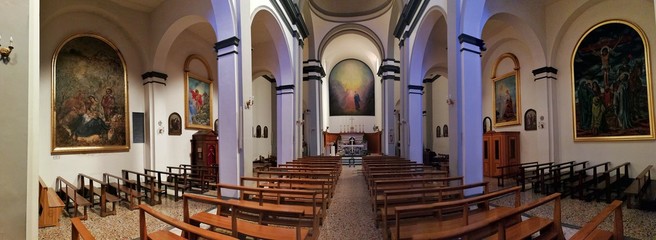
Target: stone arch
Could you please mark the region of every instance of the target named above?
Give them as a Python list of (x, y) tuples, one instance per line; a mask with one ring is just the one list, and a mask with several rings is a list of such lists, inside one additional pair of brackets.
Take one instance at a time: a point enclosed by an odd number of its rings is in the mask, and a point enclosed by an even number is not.
[(356, 24), (342, 24), (330, 30), (324, 37), (319, 45), (318, 52), (318, 59), (322, 59), (324, 50), (329, 44), (333, 40), (337, 38), (342, 35), (350, 33), (360, 35), (370, 40), (376, 47), (378, 51), (378, 56), (383, 57), (385, 56), (384, 52), (384, 48), (382, 42), (375, 32), (368, 28), (362, 25)]
[(294, 77), (292, 60), (289, 43), (294, 41), (288, 41), (288, 37), (274, 12), (268, 6), (260, 6), (253, 11), (251, 18), (251, 23), (259, 16), (265, 17), (267, 21), (263, 21), (265, 24), (275, 47), (278, 63), (277, 69), (272, 72), (276, 79), (280, 79), (276, 82), (276, 86), (289, 85), (294, 85)]
[(160, 39), (155, 50), (153, 61), (153, 67), (156, 69), (165, 69), (168, 54), (176, 38), (185, 30), (193, 25), (206, 22), (209, 23), (208, 20), (201, 16), (197, 15), (189, 15), (181, 18), (172, 23), (164, 33)]
[(413, 39), (410, 51), (411, 53), (411, 58), (408, 64), (408, 85), (422, 85), (423, 78), (427, 72), (426, 69), (423, 69), (424, 52), (428, 44), (429, 38), (433, 28), (439, 19), (445, 17), (443, 9), (437, 5), (427, 10), (425, 16), (421, 20), (415, 32), (416, 34)]

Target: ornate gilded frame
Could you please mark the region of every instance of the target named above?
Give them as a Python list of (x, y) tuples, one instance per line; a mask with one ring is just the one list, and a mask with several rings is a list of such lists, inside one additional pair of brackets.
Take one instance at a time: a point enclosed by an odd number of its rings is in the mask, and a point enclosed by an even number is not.
[(640, 27), (626, 20), (613, 19), (601, 22), (591, 27), (581, 36), (573, 50), (571, 61), (571, 76), (572, 129), (574, 141), (606, 141), (651, 140), (656, 139), (654, 124), (650, 52), (649, 43), (645, 34)]
[[(521, 119), (520, 114), (521, 107), (520, 66), (517, 57), (511, 53), (504, 53), (498, 57), (493, 69), (492, 75), (492, 79), (494, 87), (494, 91), (492, 103), (493, 105), (494, 123), (494, 127), (498, 127), (516, 125), (521, 125)], [(514, 66), (512, 71), (498, 75), (497, 69), (499, 65), (504, 59), (512, 59)]]
[(209, 65), (203, 58), (195, 54), (186, 58), (185, 65), (184, 83), (185, 127), (187, 129), (202, 129), (213, 130), (213, 80), (209, 77), (204, 77), (199, 74), (191, 72), (189, 67), (192, 60), (197, 60), (201, 62), (206, 70), (205, 75), (207, 76), (211, 76)]
[(51, 154), (68, 154), (123, 151), (130, 151), (129, 104), (127, 74), (127, 67), (120, 51), (111, 41), (97, 34), (89, 33), (71, 35), (63, 41), (53, 53), (52, 62), (51, 111)]

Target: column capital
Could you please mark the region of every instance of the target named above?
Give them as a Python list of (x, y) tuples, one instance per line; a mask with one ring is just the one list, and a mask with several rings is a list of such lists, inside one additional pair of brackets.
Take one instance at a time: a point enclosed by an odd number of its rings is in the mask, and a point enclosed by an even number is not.
[(237, 36), (233, 36), (233, 37), (228, 38), (215, 43), (214, 46), (215, 51), (217, 54), (217, 59), (220, 57), (230, 54), (238, 54), (238, 48), (240, 40)]
[(424, 87), (420, 85), (408, 85), (408, 93), (411, 94), (417, 94), (422, 95)]
[(315, 59), (307, 59), (309, 60), (303, 62), (303, 81), (316, 80), (322, 82), (322, 78), (326, 76), (325, 70), (322, 66), (320, 61)]
[(165, 86), (166, 86), (166, 81), (168, 76), (167, 74), (154, 71), (149, 71), (151, 72), (146, 72), (142, 74), (143, 85), (145, 85), (153, 83), (161, 84)]
[(433, 82), (440, 77), (442, 76), (438, 74), (437, 74), (431, 78), (425, 78), (423, 81), (423, 83), (431, 83)]
[(400, 80), (400, 61), (391, 58), (387, 58), (382, 60), (381, 64), (377, 72), (377, 75), (381, 77), (381, 81), (386, 80), (396, 80), (396, 81)]
[(556, 68), (548, 66), (543, 67), (535, 69), (531, 72), (534, 74), (534, 81), (545, 79), (548, 79), (557, 80), (556, 76), (558, 71)]
[(285, 85), (277, 86), (276, 89), (277, 95), (288, 94), (293, 94), (294, 92), (295, 86), (290, 84), (291, 85)]
[[(483, 40), (464, 33), (458, 36), (458, 39), (461, 45), (462, 45), (460, 51), (467, 51), (478, 54), (482, 54), (480, 53), (486, 50), (485, 44)], [(462, 43), (465, 43), (469, 45), (474, 45), (472, 46), (467, 46)], [(479, 48), (477, 49), (479, 50), (474, 50), (474, 46)]]

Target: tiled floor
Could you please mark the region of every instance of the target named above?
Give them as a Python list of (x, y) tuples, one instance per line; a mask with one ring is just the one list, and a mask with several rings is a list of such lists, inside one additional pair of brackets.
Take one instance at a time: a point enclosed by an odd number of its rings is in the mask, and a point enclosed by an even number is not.
[[(320, 239), (330, 240), (335, 239), (382, 239), (382, 231), (375, 227), (373, 219), (374, 215), (370, 208), (370, 204), (363, 176), (357, 172), (361, 167), (351, 168), (344, 166), (333, 200), (321, 230)], [(139, 234), (138, 221), (138, 211), (131, 211), (122, 206), (120, 206), (117, 215), (102, 218), (94, 212), (89, 212), (89, 220), (83, 221), (97, 239), (137, 239)], [(607, 203), (588, 202), (566, 198), (562, 199), (562, 217), (565, 235), (568, 238), (575, 233), (577, 228), (592, 219)], [(625, 235), (630, 239), (656, 239), (656, 213), (623, 208)], [(71, 239), (70, 219), (64, 215), (61, 219), (61, 226), (39, 229), (39, 239)], [(171, 199), (165, 199), (163, 204), (154, 206), (155, 209), (178, 219), (182, 219), (182, 201), (175, 202)], [(551, 218), (552, 210), (550, 205), (531, 210), (528, 214)], [(149, 231), (170, 227), (149, 217), (147, 223)], [(522, 202), (526, 203), (543, 196), (527, 191), (522, 193)], [(212, 206), (196, 203), (192, 203), (191, 208), (193, 212), (210, 210)], [(497, 205), (511, 206), (513, 201), (507, 198), (498, 200), (493, 203)], [(611, 221), (606, 221), (601, 227), (605, 229), (611, 229)], [(496, 189), (496, 180), (490, 179), (491, 189)], [(215, 192), (210, 192), (206, 195), (215, 196)]]

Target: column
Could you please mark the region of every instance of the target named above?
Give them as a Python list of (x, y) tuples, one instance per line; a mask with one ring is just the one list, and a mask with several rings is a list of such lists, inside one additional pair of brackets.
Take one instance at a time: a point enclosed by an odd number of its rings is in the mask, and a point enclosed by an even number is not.
[(557, 69), (549, 66), (547, 66), (531, 71), (534, 75), (534, 80), (538, 86), (538, 89), (544, 89), (546, 90), (537, 92), (536, 97), (538, 99), (543, 99), (543, 101), (538, 101), (535, 108), (537, 114), (538, 142), (547, 144), (539, 144), (538, 148), (537, 161), (544, 162), (555, 162), (555, 151), (554, 146), (556, 146), (554, 135), (553, 121), (554, 111), (554, 81), (557, 80)]
[(321, 121), (321, 110), (322, 88), (322, 78), (325, 77), (325, 72), (319, 60), (311, 59), (303, 62), (303, 81), (307, 81), (308, 94), (307, 101), (307, 109), (304, 109), (305, 115), (305, 136), (307, 141), (308, 155), (313, 156), (317, 156), (321, 155), (323, 148), (323, 131)]
[(466, 34), (460, 34), (458, 37), (459, 44), (457, 61), (454, 67), (457, 72), (455, 82), (451, 80), (451, 74), (449, 77), (451, 90), (451, 84), (455, 85), (456, 91), (449, 91), (451, 94), (456, 93), (456, 98), (455, 103), (450, 107), (450, 111), (457, 119), (455, 122), (450, 116), (450, 140), (451, 152), (457, 152), (458, 168), (458, 175), (463, 176), (466, 184), (481, 182), (483, 179), (483, 171), (482, 160), (483, 156), (482, 143), (482, 130), (481, 126), (482, 112), (482, 93), (481, 52), (485, 50), (484, 44), (483, 40), (477, 38)]
[(295, 101), (294, 96), (295, 89), (294, 85), (282, 85), (277, 87), (276, 86), (277, 108), (277, 140), (277, 164), (283, 164), (292, 161), (294, 158), (294, 137), (295, 131), (294, 109), (288, 106), (293, 106)]
[(400, 81), (400, 62), (394, 59), (383, 59), (377, 75), (381, 77), (382, 101), (382, 112), (381, 110), (382, 118), (382, 124), (381, 128), (382, 132), (381, 141), (382, 153), (385, 155), (395, 155), (395, 139), (394, 137), (396, 125), (394, 114), (394, 81)]
[(144, 162), (144, 168), (160, 170), (163, 170), (167, 163), (162, 163), (159, 167), (156, 161), (157, 150), (156, 150), (158, 135), (156, 128), (158, 127), (157, 121), (165, 121), (161, 115), (166, 115), (164, 107), (156, 104), (158, 97), (156, 93), (160, 91), (163, 91), (166, 85), (167, 74), (154, 71), (143, 73), (142, 77), (145, 94), (145, 124), (144, 129), (145, 133)]
[(423, 163), (423, 111), (422, 106), (423, 96), (423, 86), (417, 85), (408, 85), (407, 104), (407, 116), (406, 120), (408, 141), (407, 146), (407, 154), (405, 157), (418, 163)]
[(218, 70), (217, 89), (219, 99), (218, 102), (218, 110), (219, 128), (218, 126), (220, 180), (223, 183), (239, 185), (240, 179), (243, 166), (240, 160), (239, 146), (243, 140), (239, 138), (239, 131), (240, 127), (239, 122), (242, 111), (239, 105), (239, 74), (240, 70), (239, 61), (239, 39), (235, 36), (216, 43), (214, 47), (217, 53)]
[(436, 78), (432, 79), (428, 78), (423, 80), (424, 86), (423, 108), (423, 120), (425, 129), (424, 130), (424, 147), (433, 150), (433, 143), (436, 138), (435, 133), (435, 129), (433, 117), (433, 83)]

